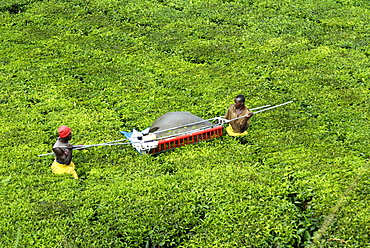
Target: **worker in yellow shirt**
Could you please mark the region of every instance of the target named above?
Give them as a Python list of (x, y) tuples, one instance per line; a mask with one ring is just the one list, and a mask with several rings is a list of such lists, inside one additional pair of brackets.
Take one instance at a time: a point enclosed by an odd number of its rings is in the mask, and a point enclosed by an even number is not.
[[(226, 114), (224, 118), (228, 120), (232, 120), (232, 121), (228, 122), (231, 124), (226, 128), (227, 133), (231, 136), (240, 136), (245, 135), (249, 132), (246, 131), (250, 124), (250, 117), (254, 114), (244, 105), (245, 99), (246, 98), (242, 95), (238, 95), (234, 100), (234, 104), (231, 105), (228, 109)], [(245, 116), (244, 118), (237, 119), (237, 118)]]

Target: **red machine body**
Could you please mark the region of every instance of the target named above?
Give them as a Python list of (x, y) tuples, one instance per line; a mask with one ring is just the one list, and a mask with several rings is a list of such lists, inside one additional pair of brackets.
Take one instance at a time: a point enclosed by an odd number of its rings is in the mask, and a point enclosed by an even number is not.
[(209, 140), (223, 135), (223, 126), (221, 125), (219, 126), (218, 126), (186, 134), (164, 139), (158, 140), (158, 144), (157, 148), (152, 149), (147, 153), (152, 154), (163, 152), (177, 147), (178, 147), (206, 140)]

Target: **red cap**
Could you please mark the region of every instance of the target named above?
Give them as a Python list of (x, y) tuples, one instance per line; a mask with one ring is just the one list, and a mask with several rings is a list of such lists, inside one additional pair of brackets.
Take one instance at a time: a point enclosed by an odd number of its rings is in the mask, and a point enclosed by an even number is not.
[(60, 138), (64, 138), (68, 136), (71, 132), (72, 131), (71, 128), (68, 127), (64, 125), (62, 127), (61, 125), (58, 129), (59, 136)]

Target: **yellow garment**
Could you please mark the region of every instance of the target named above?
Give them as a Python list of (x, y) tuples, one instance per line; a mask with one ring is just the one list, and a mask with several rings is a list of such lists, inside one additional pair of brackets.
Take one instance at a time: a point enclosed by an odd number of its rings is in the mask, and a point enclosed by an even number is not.
[(66, 173), (66, 174), (70, 174), (76, 179), (78, 179), (78, 176), (75, 170), (75, 166), (73, 162), (72, 162), (68, 165), (59, 163), (55, 160), (52, 165), (51, 167), (54, 174), (58, 174), (58, 175)]
[(243, 133), (236, 133), (233, 129), (231, 125), (229, 125), (226, 129), (226, 130), (228, 134), (228, 135), (233, 136), (240, 136), (247, 135), (248, 133), (247, 131), (241, 132)]

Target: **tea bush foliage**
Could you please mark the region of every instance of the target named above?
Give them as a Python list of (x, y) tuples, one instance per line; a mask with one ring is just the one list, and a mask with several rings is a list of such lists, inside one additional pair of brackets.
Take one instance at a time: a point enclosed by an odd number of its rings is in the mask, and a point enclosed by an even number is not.
[[(241, 0), (147, 0), (143, 1), (107, 0), (5, 0), (0, 3), (0, 117), (0, 182), (2, 186), (0, 192), (0, 247), (282, 247), (369, 247), (369, 213), (369, 105), (370, 3), (365, 0), (276, 0)], [(53, 176), (50, 168), (53, 158), (36, 156), (49, 151), (57, 136), (57, 126), (68, 125), (74, 130), (73, 144), (94, 144), (123, 138), (119, 131), (141, 130), (149, 126), (158, 116), (171, 111), (188, 111), (203, 118), (222, 116), (237, 94), (245, 94), (249, 108), (294, 100), (292, 104), (255, 115), (247, 136), (235, 138), (224, 136), (211, 141), (183, 147), (154, 156), (141, 156), (128, 146), (96, 147), (74, 152), (74, 160), (80, 179), (75, 181), (68, 175)]]

